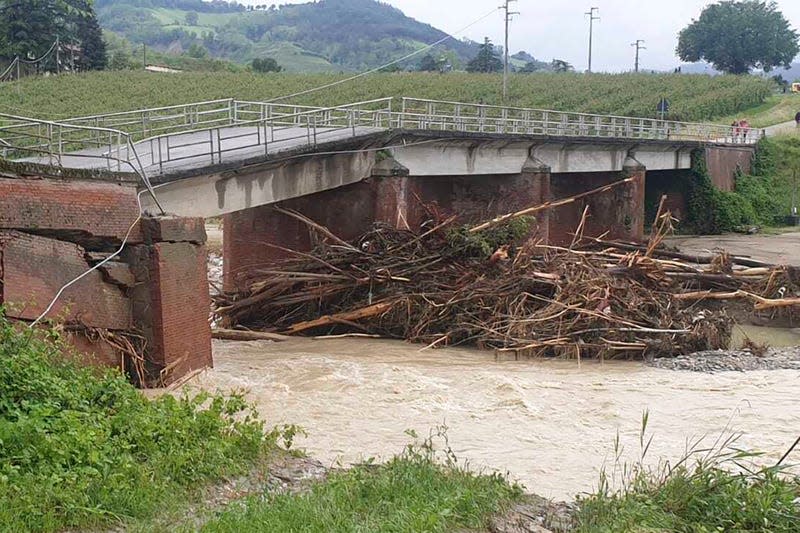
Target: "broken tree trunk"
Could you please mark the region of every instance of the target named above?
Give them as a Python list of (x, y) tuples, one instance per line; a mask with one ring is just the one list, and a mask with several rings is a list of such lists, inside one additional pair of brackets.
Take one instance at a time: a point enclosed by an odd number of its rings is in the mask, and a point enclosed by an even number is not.
[(274, 333), (249, 331), (229, 329), (218, 329), (216, 328), (212, 330), (212, 338), (223, 340), (244, 341), (250, 341), (267, 340), (277, 342), (281, 342), (293, 338), (288, 336)]

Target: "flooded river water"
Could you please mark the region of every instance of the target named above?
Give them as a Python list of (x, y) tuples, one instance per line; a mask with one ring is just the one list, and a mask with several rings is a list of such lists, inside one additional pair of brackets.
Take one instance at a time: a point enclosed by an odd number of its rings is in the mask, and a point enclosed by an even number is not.
[(297, 444), (324, 462), (346, 464), (374, 456), (386, 458), (398, 452), (411, 440), (404, 430), (413, 429), (425, 436), (432, 427), (446, 423), (451, 446), (461, 460), (469, 460), (472, 467), (507, 471), (530, 491), (557, 499), (570, 499), (577, 493), (590, 490), (596, 483), (601, 466), (613, 464), (613, 440), (618, 431), (630, 458), (638, 454), (638, 435), (643, 411), (650, 410), (649, 431), (655, 435), (649, 457), (675, 459), (683, 453), (688, 439), (709, 435), (712, 440), (728, 426), (744, 434), (739, 444), (778, 456), (788, 448), (800, 432), (800, 371), (703, 374), (654, 369), (638, 363), (547, 361), (495, 361), (493, 353), (467, 349), (420, 350), (420, 346), (394, 341), (363, 339), (310, 340), (299, 339), (281, 343), (215, 341), (215, 369), (198, 377), (196, 383), (211, 389), (246, 388), (268, 424), (300, 424), (309, 434)]

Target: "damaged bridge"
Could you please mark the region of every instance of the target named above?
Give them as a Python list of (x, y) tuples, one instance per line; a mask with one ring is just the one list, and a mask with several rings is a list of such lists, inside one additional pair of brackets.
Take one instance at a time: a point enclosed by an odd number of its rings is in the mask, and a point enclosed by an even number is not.
[(224, 100), (72, 119), (56, 122), (0, 114), (0, 300), (8, 316), (29, 323), (42, 316), (63, 320), (70, 340), (102, 365), (122, 365), (145, 384), (168, 383), (212, 362), (209, 323), (204, 218), (224, 217), (224, 285), (232, 289), (252, 269), (284, 257), (288, 250), (306, 250), (313, 244), (303, 223), (272, 208), (276, 204), (298, 211), (346, 239), (360, 235), (376, 221), (398, 228), (419, 227), (432, 213), (457, 214), (466, 221), (483, 219), (624, 181), (608, 191), (538, 215), (531, 237), (558, 244), (569, 241), (584, 209), (588, 207), (587, 235), (608, 234), (615, 239), (640, 240), (643, 236), (646, 197), (667, 194), (673, 213), (686, 208), (676, 181), (688, 175), (696, 157), (704, 158), (714, 184), (731, 190), (736, 170), (748, 171), (759, 131), (740, 132), (724, 126), (403, 98), (379, 100), (329, 108)]

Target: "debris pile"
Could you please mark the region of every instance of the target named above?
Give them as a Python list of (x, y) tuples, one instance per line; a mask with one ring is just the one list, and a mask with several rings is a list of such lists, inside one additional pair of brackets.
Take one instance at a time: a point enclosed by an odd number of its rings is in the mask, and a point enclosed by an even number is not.
[(762, 309), (792, 306), (800, 302), (783, 298), (798, 291), (799, 276), (792, 271), (725, 255), (692, 258), (663, 250), (660, 242), (671, 227), (669, 214), (661, 215), (647, 246), (582, 238), (581, 224), (570, 247), (557, 247), (523, 242), (530, 220), (520, 217), (505, 217), (471, 228), (457, 226), (454, 218), (435, 222), (416, 233), (378, 225), (355, 241), (347, 243), (300, 214), (287, 212), (304, 221), (321, 238), (316, 249), (267, 268), (252, 271), (242, 291), (215, 295), (215, 317), (224, 328), (239, 327), (288, 335), (364, 334), (403, 339), (432, 346), (468, 344), (528, 356), (550, 356), (614, 358), (653, 358), (728, 347), (732, 322), (724, 310), (698, 305), (707, 299), (750, 298)]

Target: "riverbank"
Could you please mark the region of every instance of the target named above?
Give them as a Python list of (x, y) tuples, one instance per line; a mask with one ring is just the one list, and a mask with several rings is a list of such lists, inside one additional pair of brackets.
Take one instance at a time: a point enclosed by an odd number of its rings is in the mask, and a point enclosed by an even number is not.
[(800, 347), (786, 348), (771, 348), (763, 347), (759, 350), (726, 350), (704, 351), (672, 358), (659, 358), (647, 363), (652, 366), (663, 369), (710, 373), (721, 372), (737, 372), (783, 370), (800, 370)]
[[(674, 469), (666, 478), (648, 466), (641, 449), (630, 464), (637, 483), (615, 486), (629, 434), (617, 427), (617, 446), (605, 463), (589, 452), (588, 460), (600, 469), (597, 487), (568, 505), (530, 494), (542, 490), (542, 483), (518, 484), (520, 469), (494, 470), (499, 463), (472, 460), (486, 448), (465, 435), (486, 435), (507, 453), (520, 448), (561, 487), (574, 465), (547, 453), (548, 442), (582, 459), (599, 433), (611, 437), (619, 406), (608, 401), (631, 390), (632, 382), (612, 383), (632, 370), (631, 365), (602, 365), (602, 381), (587, 363), (570, 369), (570, 375), (588, 375), (589, 397), (581, 399), (582, 387), (570, 382), (559, 387), (550, 365), (488, 363), (479, 353), (449, 349), (420, 355), (419, 349), (403, 343), (339, 344), (305, 339), (280, 343), (216, 343), (218, 367), (198, 377), (186, 394), (167, 390), (148, 399), (117, 373), (79, 368), (68, 358), (55, 330), (39, 336), (0, 319), (0, 531), (207, 531), (211, 532), (452, 531), (527, 533), (618, 531), (667, 523), (689, 530), (701, 526), (768, 524), (771, 531), (784, 531), (800, 517), (794, 498), (800, 496), (798, 485), (770, 468), (745, 477), (726, 472), (723, 449), (747, 443), (724, 438), (713, 459), (696, 470)], [(319, 423), (323, 420), (349, 432), (339, 444), (352, 448), (365, 435), (384, 452), (351, 460), (319, 460), (285, 450), (332, 436)], [(401, 445), (393, 447), (370, 432), (388, 424), (373, 415), (387, 414), (404, 426)], [(413, 432), (415, 408), (431, 412), (440, 403), (447, 424), (428, 424)], [(257, 352), (281, 346), (279, 367), (262, 367)], [(312, 346), (326, 357), (327, 373), (319, 373), (301, 349)], [(579, 422), (582, 438), (574, 439), (565, 420), (542, 411), (547, 405)], [(646, 407), (635, 432), (640, 443), (655, 430)], [(275, 387), (294, 393), (311, 410), (301, 417)], [(662, 379), (679, 373), (643, 369), (650, 399), (660, 392), (648, 373), (660, 371)], [(550, 431), (531, 432), (525, 417), (553, 424)], [(759, 501), (744, 512), (732, 512), (726, 501)], [(671, 498), (672, 486), (697, 486), (678, 502)], [(503, 433), (509, 428), (521, 438), (544, 437), (540, 442), (515, 443)], [(681, 394), (683, 420), (694, 402), (690, 394)], [(388, 412), (383, 399), (362, 394), (376, 389), (390, 395)], [(238, 369), (220, 351), (246, 356)], [(659, 455), (664, 436), (655, 432), (651, 453)], [(292, 384), (279, 374), (280, 367), (299, 373)], [(358, 412), (342, 410), (335, 398), (358, 405)], [(246, 381), (227, 385), (220, 379), (227, 369), (230, 377)], [(533, 394), (513, 401), (513, 393), (529, 388)], [(480, 410), (459, 402), (490, 401)], [(279, 416), (304, 424), (305, 430), (278, 420)], [(644, 497), (653, 501), (644, 513), (638, 506)], [(714, 406), (704, 397), (702, 409), (713, 413)], [(350, 425), (325, 410), (339, 410)], [(262, 393), (277, 404), (271, 409), (263, 401)], [(418, 382), (403, 383), (410, 370)], [(756, 441), (763, 443), (768, 435), (763, 430)], [(766, 404), (752, 396), (747, 404)], [(536, 400), (553, 391), (540, 406)], [(369, 367), (378, 360), (378, 374)], [(525, 374), (533, 368), (536, 381)]]

